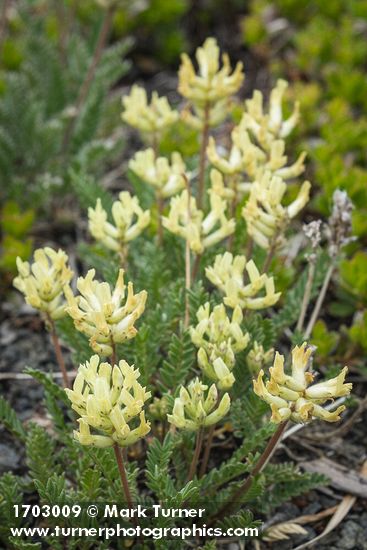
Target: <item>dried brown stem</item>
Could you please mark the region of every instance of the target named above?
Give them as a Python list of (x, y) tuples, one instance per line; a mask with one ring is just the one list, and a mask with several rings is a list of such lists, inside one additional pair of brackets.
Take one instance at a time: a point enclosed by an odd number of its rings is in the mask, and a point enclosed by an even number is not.
[(305, 339), (309, 338), (311, 334), (315, 324), (319, 316), (321, 308), (323, 304), (329, 284), (330, 284), (331, 278), (334, 271), (335, 265), (333, 261), (328, 269), (320, 292), (312, 313), (308, 324), (305, 333)]
[(70, 139), (82, 107), (87, 97), (94, 79), (96, 70), (109, 36), (112, 24), (114, 9), (112, 7), (106, 10), (96, 45), (90, 65), (79, 92), (75, 107), (76, 111), (76, 115), (70, 119), (70, 121), (65, 131), (62, 147), (62, 152), (65, 153), (68, 147)]
[(308, 272), (306, 285), (304, 294), (300, 313), (296, 329), (298, 331), (302, 331), (307, 310), (310, 300), (311, 296), (312, 286), (315, 274), (315, 261), (311, 260), (310, 259)]

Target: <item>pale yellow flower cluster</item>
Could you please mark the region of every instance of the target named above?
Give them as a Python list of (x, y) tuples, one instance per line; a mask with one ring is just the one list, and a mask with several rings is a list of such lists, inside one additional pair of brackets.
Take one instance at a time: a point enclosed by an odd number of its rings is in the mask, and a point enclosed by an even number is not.
[(299, 102), (295, 102), (294, 110), (290, 117), (284, 120), (282, 107), (283, 97), (288, 85), (286, 81), (279, 79), (276, 84), (275, 88), (271, 91), (268, 112), (264, 112), (263, 100), (263, 96), (261, 92), (257, 90), (254, 93), (252, 98), (246, 101), (246, 111), (243, 116), (243, 122), (246, 128), (248, 128), (261, 146), (265, 149), (269, 148), (274, 139), (284, 139), (291, 133), (297, 124), (299, 119)]
[(123, 252), (127, 243), (139, 236), (144, 229), (149, 225), (150, 219), (150, 210), (143, 211), (139, 204), (138, 198), (131, 196), (129, 192), (124, 191), (119, 194), (119, 200), (114, 202), (112, 206), (112, 216), (114, 224), (108, 222), (108, 215), (102, 206), (101, 200), (97, 199), (96, 208), (88, 208), (89, 225), (89, 229), (92, 236), (98, 241), (111, 250), (118, 252)]
[(64, 285), (68, 284), (74, 274), (67, 264), (68, 256), (64, 251), (60, 250), (56, 251), (49, 247), (45, 247), (34, 252), (34, 260), (32, 264), (22, 260), (18, 256), (16, 261), (18, 270), (18, 275), (14, 280), (13, 284), (18, 290), (24, 294), (26, 302), (46, 316), (56, 321), (65, 315), (65, 302), (63, 292)]
[(227, 203), (213, 189), (209, 190), (210, 206), (209, 212), (205, 217), (203, 211), (198, 208), (194, 197), (189, 195), (186, 189), (178, 196), (173, 197), (170, 202), (170, 210), (168, 216), (161, 219), (164, 227), (171, 232), (183, 238), (189, 242), (190, 249), (197, 254), (201, 254), (205, 249), (218, 243), (233, 233), (235, 229), (235, 220), (226, 218)]
[(283, 206), (282, 203), (287, 187), (285, 182), (279, 176), (272, 176), (270, 172), (265, 172), (259, 181), (255, 181), (252, 186), (249, 198), (242, 210), (242, 215), (246, 222), (249, 234), (260, 247), (267, 249), (278, 244), (273, 241), (281, 237), (289, 221), (297, 215), (302, 210), (309, 200), (309, 195), (311, 184), (307, 181), (304, 182), (295, 200), (287, 206)]
[(114, 345), (135, 337), (137, 330), (134, 324), (144, 311), (147, 294), (145, 290), (134, 295), (132, 282), (128, 283), (126, 300), (124, 304), (125, 297), (124, 270), (120, 269), (117, 281), (113, 291), (108, 283), (94, 280), (95, 270), (93, 269), (88, 271), (85, 278), (79, 277), (76, 284), (81, 296), (74, 296), (69, 286), (64, 287), (68, 303), (67, 313), (73, 318), (76, 329), (88, 336), (91, 348), (101, 356), (108, 356), (112, 354)]
[(213, 425), (220, 421), (228, 412), (230, 407), (230, 396), (225, 392), (218, 405), (218, 392), (215, 384), (211, 385), (209, 389), (197, 378), (190, 382), (187, 388), (181, 387), (179, 397), (175, 399), (172, 414), (167, 415), (168, 421), (178, 428), (192, 431), (196, 431), (201, 428)]
[[(108, 447), (116, 444), (121, 447), (125, 447), (134, 443), (145, 436), (150, 430), (150, 423), (146, 421), (143, 409), (145, 402), (152, 396), (138, 381), (140, 374), (139, 370), (135, 369), (125, 361), (121, 360), (118, 365), (111, 366), (108, 362), (100, 362), (98, 355), (93, 355), (89, 361), (80, 366), (72, 389), (65, 390), (72, 404), (72, 408), (80, 415), (79, 424), (79, 431), (74, 431), (74, 437), (83, 445), (99, 447)], [(132, 423), (137, 427), (131, 427)]]
[(129, 161), (129, 168), (139, 176), (144, 181), (156, 189), (163, 198), (171, 197), (180, 191), (185, 187), (185, 179), (186, 167), (180, 154), (176, 152), (171, 154), (171, 164), (168, 159), (164, 157), (156, 157), (152, 147), (144, 151), (137, 152), (134, 158)]
[(161, 134), (178, 120), (178, 113), (171, 108), (166, 97), (159, 97), (157, 93), (153, 92), (150, 103), (149, 104), (145, 89), (139, 86), (134, 85), (131, 90), (130, 95), (125, 95), (122, 99), (124, 110), (122, 114), (122, 119), (131, 126), (137, 129), (144, 134), (150, 135), (154, 135), (158, 138)]
[[(208, 279), (224, 293), (224, 303), (228, 306), (234, 308), (239, 305), (242, 309), (250, 309), (255, 310), (273, 306), (278, 300), (281, 294), (275, 292), (274, 282), (273, 278), (259, 272), (253, 260), (247, 261), (245, 256), (234, 256), (227, 251), (225, 254), (216, 256), (214, 265), (206, 268), (205, 272)], [(248, 285), (244, 283), (245, 269), (249, 279)]]
[(222, 67), (220, 67), (220, 50), (215, 38), (208, 38), (196, 52), (196, 58), (198, 65), (197, 73), (191, 61), (187, 54), (182, 54), (182, 61), (179, 71), (179, 82), (178, 89), (182, 96), (189, 100), (190, 104), (193, 108), (193, 112), (186, 108), (183, 114), (184, 120), (194, 127), (201, 128), (204, 122), (210, 126), (218, 125), (228, 114), (228, 99), (239, 90), (244, 78), (242, 64), (238, 62), (232, 74), (228, 54), (222, 54)]
[(207, 377), (216, 382), (219, 389), (229, 389), (233, 384), (235, 380), (232, 371), (235, 364), (235, 355), (246, 348), (250, 338), (248, 333), (243, 333), (240, 326), (243, 318), (241, 308), (238, 306), (234, 309), (231, 320), (227, 316), (224, 304), (216, 305), (211, 313), (210, 310), (210, 305), (208, 301), (206, 304), (200, 307), (197, 313), (198, 324), (194, 327), (190, 327), (191, 339), (195, 346), (199, 348), (198, 353), (198, 364)]
[(239, 125), (232, 130), (231, 137), (232, 144), (228, 156), (223, 156), (218, 153), (214, 138), (210, 136), (207, 152), (208, 157), (212, 165), (226, 175), (246, 175), (250, 180), (261, 177), (264, 171), (269, 171), (273, 174), (283, 178), (285, 180), (296, 177), (304, 171), (304, 163), (305, 155), (303, 152), (296, 161), (291, 165), (287, 166), (288, 157), (284, 154), (285, 150), (285, 142), (282, 140), (274, 140), (269, 144), (269, 148), (266, 152), (260, 147), (252, 142), (249, 129), (245, 123), (245, 114)]
[(262, 369), (254, 383), (254, 392), (271, 406), (272, 414), (271, 420), (276, 423), (284, 422), (289, 419), (298, 423), (308, 422), (315, 418), (320, 418), (329, 422), (335, 422), (340, 420), (340, 413), (346, 408), (343, 404), (335, 410), (330, 412), (321, 406), (327, 401), (339, 397), (349, 395), (352, 388), (352, 383), (344, 383), (348, 368), (344, 368), (337, 377), (310, 386), (314, 379), (313, 374), (307, 371), (312, 349), (307, 347), (307, 343), (303, 343), (301, 347), (297, 346), (292, 350), (292, 363), (290, 376), (284, 373), (284, 356), (276, 353), (273, 367), (270, 368), (270, 378), (265, 385), (263, 379), (264, 373)]

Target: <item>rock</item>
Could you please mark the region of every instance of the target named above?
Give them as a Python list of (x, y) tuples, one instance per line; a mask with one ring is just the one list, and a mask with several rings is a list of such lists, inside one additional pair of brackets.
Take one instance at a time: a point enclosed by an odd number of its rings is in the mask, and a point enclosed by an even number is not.
[(19, 457), (17, 452), (12, 448), (6, 444), (0, 443), (0, 475), (11, 470), (15, 470), (19, 464)]

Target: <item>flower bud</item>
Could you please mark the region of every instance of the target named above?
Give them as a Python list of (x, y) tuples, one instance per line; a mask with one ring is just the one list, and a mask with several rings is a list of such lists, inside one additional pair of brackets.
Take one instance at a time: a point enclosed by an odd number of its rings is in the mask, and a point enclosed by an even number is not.
[(182, 387), (180, 391), (180, 396), (175, 399), (174, 405), (172, 413), (167, 415), (168, 421), (173, 424), (178, 428), (192, 431), (196, 431), (202, 427), (207, 427), (217, 423), (228, 413), (230, 406), (230, 399), (228, 393), (223, 396), (218, 406), (217, 404), (218, 398), (218, 392), (214, 383), (208, 390), (208, 386), (202, 384), (198, 378), (190, 382), (187, 389)]

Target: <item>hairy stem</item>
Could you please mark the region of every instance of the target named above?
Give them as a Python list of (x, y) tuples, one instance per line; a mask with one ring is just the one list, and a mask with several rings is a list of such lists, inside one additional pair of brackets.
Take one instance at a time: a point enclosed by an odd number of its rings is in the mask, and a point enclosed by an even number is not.
[(213, 424), (210, 428), (208, 434), (208, 436), (206, 442), (205, 449), (200, 469), (199, 476), (200, 477), (201, 477), (205, 474), (207, 467), (212, 445), (215, 429), (215, 424)]
[(251, 487), (255, 476), (261, 473), (264, 468), (273, 455), (282, 438), (284, 432), (288, 422), (280, 423), (276, 431), (271, 438), (252, 471), (248, 476), (242, 485), (218, 512), (215, 519), (220, 519), (232, 511), (238, 501), (244, 497)]
[(111, 357), (111, 365), (112, 367), (117, 364), (117, 360), (116, 345), (112, 338), (111, 341), (112, 352)]
[[(191, 255), (190, 242), (187, 236), (185, 244), (185, 307), (184, 328), (186, 329), (189, 325), (190, 320), (189, 299), (189, 291), (191, 287)], [(185, 177), (186, 186), (187, 190), (188, 198), (187, 212), (188, 216), (188, 226), (191, 218), (191, 211), (190, 207), (191, 195), (190, 184), (187, 178)]]
[(196, 254), (195, 260), (192, 272), (192, 281), (195, 281), (196, 278), (200, 267), (201, 258), (201, 254)]
[(133, 509), (133, 504), (130, 490), (127, 477), (123, 458), (120, 447), (116, 443), (113, 447), (119, 471), (121, 481), (126, 500), (128, 505), (129, 509)]
[(275, 238), (273, 238), (269, 249), (263, 266), (262, 269), (262, 273), (266, 273), (268, 270), (270, 266), (274, 256), (276, 248), (276, 236), (273, 237)]
[(335, 264), (336, 263), (332, 262), (328, 269), (319, 295), (315, 305), (308, 324), (305, 333), (305, 339), (309, 338), (320, 313), (321, 308), (323, 304), (330, 281), (335, 268)]
[(248, 239), (247, 243), (245, 256), (246, 256), (247, 261), (252, 257), (254, 245), (254, 242), (251, 236), (248, 235)]
[(192, 480), (196, 474), (197, 466), (202, 446), (203, 440), (203, 430), (200, 428), (197, 433), (196, 438), (196, 443), (193, 457), (191, 462), (187, 480), (188, 481)]
[(51, 337), (55, 352), (58, 365), (62, 374), (63, 380), (63, 384), (65, 388), (70, 388), (71, 386), (67, 371), (64, 360), (60, 344), (57, 334), (54, 320), (47, 314), (47, 320), (50, 327), (50, 331)]
[(312, 286), (315, 274), (315, 261), (310, 259), (305, 291), (303, 297), (301, 309), (299, 317), (296, 328), (297, 331), (302, 331), (307, 310), (310, 300), (311, 296)]
[(198, 188), (198, 198), (197, 203), (199, 208), (201, 209), (203, 205), (204, 194), (205, 180), (206, 158), (206, 151), (208, 143), (209, 133), (210, 104), (207, 102), (204, 108), (204, 116), (201, 143), (199, 163)]
[(162, 246), (163, 242), (163, 232), (162, 219), (164, 204), (163, 198), (161, 192), (157, 189), (156, 195), (156, 199), (158, 218), (158, 231), (157, 229), (158, 241), (159, 245)]
[(100, 60), (111, 29), (114, 11), (113, 7), (106, 10), (91, 62), (79, 92), (75, 107), (76, 109), (76, 115), (70, 119), (70, 121), (65, 131), (62, 147), (62, 151), (65, 153), (68, 147), (70, 139), (82, 107), (87, 97), (94, 79), (97, 67)]

